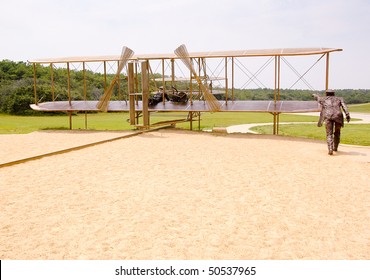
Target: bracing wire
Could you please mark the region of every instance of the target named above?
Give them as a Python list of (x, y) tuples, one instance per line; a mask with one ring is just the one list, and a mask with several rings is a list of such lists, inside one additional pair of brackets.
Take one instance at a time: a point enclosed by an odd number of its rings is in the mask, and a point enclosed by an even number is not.
[(314, 90), (314, 87), (303, 77), (322, 59), (325, 55), (324, 53), (320, 58), (315, 61), (302, 75), (287, 61), (283, 56), (282, 59), (288, 66), (298, 77), (298, 78), (292, 85), (289, 89), (290, 89), (294, 86), (301, 80), (312, 90)]

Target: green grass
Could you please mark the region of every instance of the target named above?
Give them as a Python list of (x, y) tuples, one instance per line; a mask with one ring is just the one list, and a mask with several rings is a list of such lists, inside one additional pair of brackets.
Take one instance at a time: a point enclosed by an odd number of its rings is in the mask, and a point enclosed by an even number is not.
[[(233, 125), (245, 124), (252, 123), (269, 123), (273, 122), (273, 116), (268, 113), (255, 113), (247, 112), (243, 113), (223, 112), (218, 113), (202, 113), (201, 118), (201, 125), (200, 129), (210, 129), (214, 127), (227, 127)], [(312, 122), (317, 121), (317, 117), (313, 116), (305, 116), (289, 114), (281, 114), (280, 117), (280, 122)], [(185, 123), (176, 126), (179, 127), (189, 129), (189, 123)], [(198, 124), (194, 121), (193, 127), (198, 128)]]
[[(15, 134), (28, 133), (33, 131), (51, 129), (53, 130), (58, 129), (69, 129), (69, 119), (68, 115), (58, 115), (52, 116), (48, 115), (42, 116), (17, 116), (2, 114), (0, 116), (0, 134)], [(132, 128), (126, 120), (128, 117), (128, 113), (103, 113), (99, 114), (87, 114), (87, 128), (95, 130), (127, 130)], [(85, 129), (85, 114), (79, 114), (72, 117), (72, 125), (73, 129)]]
[[(327, 139), (326, 138), (325, 126), (318, 128), (315, 122), (314, 124), (299, 124), (279, 125), (279, 134), (289, 136), (323, 140)], [(370, 146), (370, 124), (355, 124), (351, 123), (345, 125), (341, 132), (341, 143), (355, 145)], [(359, 113), (370, 113), (370, 103), (354, 105), (349, 106), (349, 111)], [(252, 128), (252, 130), (262, 134), (271, 134), (272, 129), (272, 125), (265, 126), (260, 126)], [(317, 122), (317, 117), (314, 117), (313, 121)], [(352, 119), (351, 122), (357, 121), (356, 119)]]
[[(279, 125), (279, 135), (283, 135), (295, 137), (300, 137), (313, 139), (326, 140), (325, 126), (319, 127), (315, 124), (290, 124), (288, 125)], [(370, 124), (345, 124), (345, 127), (341, 131), (341, 143), (355, 145), (370, 146)], [(262, 134), (271, 134), (272, 126), (268, 125), (266, 126), (259, 126), (252, 128), (252, 130)]]
[[(33, 131), (49, 129), (53, 130), (58, 129), (69, 129), (69, 119), (68, 115), (58, 115), (52, 116), (48, 115), (42, 116), (17, 116), (2, 114), (0, 116), (0, 134), (16, 134), (29, 133)], [(265, 113), (222, 113), (202, 113), (201, 118), (201, 125), (200, 129), (205, 129), (215, 127), (226, 127), (232, 125), (251, 123), (261, 123), (273, 121), (272, 115)], [(87, 129), (96, 130), (129, 130), (134, 128), (128, 124), (129, 113), (97, 113), (97, 114), (87, 114)], [(175, 113), (152, 113), (150, 117), (151, 123), (167, 120), (179, 119), (187, 117), (187, 113)], [(311, 121), (316, 121), (318, 117), (291, 115), (281, 115), (280, 121), (300, 121), (304, 122)], [(72, 117), (72, 129), (85, 129), (85, 114), (77, 114)], [(180, 128), (189, 129), (190, 124), (187, 122), (176, 125)], [(199, 128), (197, 122), (193, 122), (193, 129)]]
[[(17, 134), (28, 133), (39, 130), (44, 130), (69, 129), (69, 119), (68, 115), (14, 116), (0, 113), (0, 134)], [(269, 123), (273, 122), (273, 115), (266, 113), (257, 113), (245, 112), (241, 113), (223, 112), (218, 113), (202, 113), (201, 118), (200, 129), (210, 129), (214, 127), (225, 127), (233, 125), (253, 123)], [(318, 116), (306, 116), (291, 114), (280, 114), (280, 122), (315, 122), (312, 124), (305, 124), (283, 125), (279, 125), (279, 134), (297, 137), (302, 137), (325, 140), (325, 131), (324, 127), (318, 128), (316, 124)], [(128, 124), (129, 113), (97, 113), (95, 114), (87, 114), (87, 129), (94, 130), (131, 130), (135, 128)], [(342, 143), (370, 146), (370, 125), (366, 124), (346, 124), (342, 132)], [(167, 120), (186, 118), (187, 113), (175, 113), (152, 113), (150, 116), (151, 123)], [(81, 114), (73, 115), (72, 122), (73, 129), (85, 129), (85, 114)], [(350, 112), (359, 112), (370, 113), (370, 103), (365, 104), (353, 105), (349, 107)], [(268, 125), (254, 128), (253, 130), (263, 134), (272, 134), (272, 126)], [(176, 124), (178, 128), (189, 129), (190, 125), (189, 122)], [(193, 129), (198, 129), (198, 121), (193, 121)]]
[(365, 103), (367, 104), (359, 104), (347, 106), (349, 107), (349, 111), (351, 112), (366, 113), (370, 113), (370, 103)]

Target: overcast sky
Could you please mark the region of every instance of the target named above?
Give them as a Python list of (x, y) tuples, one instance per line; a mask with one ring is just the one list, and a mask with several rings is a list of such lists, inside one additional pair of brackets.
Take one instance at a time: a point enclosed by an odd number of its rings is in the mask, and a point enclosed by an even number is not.
[(300, 47), (319, 47), (342, 48), (344, 52), (335, 52), (330, 57), (330, 88), (370, 88), (370, 0), (205, 0), (62, 0), (0, 0), (0, 36), (1, 40), (0, 60), (5, 59), (20, 61), (37, 58), (88, 55), (103, 55), (120, 54), (123, 45), (130, 47), (136, 54), (153, 53), (170, 53), (181, 44), (185, 43), (190, 51), (285, 48)]

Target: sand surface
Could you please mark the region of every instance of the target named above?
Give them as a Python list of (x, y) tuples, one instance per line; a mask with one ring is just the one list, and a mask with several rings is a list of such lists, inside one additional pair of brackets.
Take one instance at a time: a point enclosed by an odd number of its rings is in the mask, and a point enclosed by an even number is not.
[[(326, 145), (323, 141), (297, 140), (275, 136), (221, 135), (172, 130), (160, 130), (83, 149), (0, 168), (0, 259), (323, 259), (370, 259), (370, 147), (340, 146), (340, 151), (328, 157)], [(123, 133), (71, 132), (36, 132), (24, 135), (0, 135), (0, 163), (98, 140), (116, 137)]]

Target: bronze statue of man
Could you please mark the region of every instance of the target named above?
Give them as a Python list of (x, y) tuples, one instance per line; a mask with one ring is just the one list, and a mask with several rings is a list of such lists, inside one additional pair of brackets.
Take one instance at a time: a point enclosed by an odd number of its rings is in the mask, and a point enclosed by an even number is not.
[(344, 120), (342, 110), (345, 113), (347, 122), (351, 121), (350, 120), (350, 115), (347, 106), (344, 101), (343, 98), (335, 96), (335, 92), (332, 90), (326, 90), (326, 95), (325, 97), (315, 94), (312, 95), (319, 103), (321, 107), (320, 118), (318, 124), (319, 127), (321, 127), (323, 122), (325, 122), (326, 128), (326, 135), (328, 147), (328, 154), (333, 156), (333, 151), (337, 151), (340, 140), (341, 129), (344, 125)]

